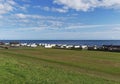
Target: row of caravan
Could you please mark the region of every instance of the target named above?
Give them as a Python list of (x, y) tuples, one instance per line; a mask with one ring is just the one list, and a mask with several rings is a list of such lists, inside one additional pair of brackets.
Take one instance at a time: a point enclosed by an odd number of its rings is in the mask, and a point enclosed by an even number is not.
[(92, 50), (105, 51), (115, 51), (120, 52), (120, 45), (103, 45), (99, 46), (93, 45), (95, 46), (83, 45), (74, 45), (60, 44), (41, 44), (43, 45), (39, 45), (44, 47), (47, 48), (53, 48), (66, 49), (79, 49), (88, 50)]
[(107, 51), (120, 51), (120, 45), (103, 45), (99, 46), (93, 45), (95, 46), (83, 45), (75, 45), (61, 44), (54, 44), (40, 43), (24, 43), (14, 42), (6, 43), (0, 42), (0, 46), (1, 48), (5, 48), (8, 47), (6, 48), (13, 47), (30, 47), (34, 48), (39, 47), (50, 48), (65, 49), (79, 49), (88, 50), (92, 50)]
[(77, 49), (88, 49), (88, 46), (86, 45), (73, 45), (61, 44), (42, 44), (39, 46), (43, 46), (45, 48), (55, 48), (68, 49), (74, 49), (72, 48)]
[(29, 44), (25, 43), (21, 43), (20, 46), (34, 47), (36, 47), (40, 46), (46, 48), (58, 48), (65, 49), (63, 48), (70, 49), (74, 48), (77, 49), (88, 49), (88, 46), (86, 45), (74, 45), (60, 44), (51, 44), (41, 43), (37, 44), (35, 43)]

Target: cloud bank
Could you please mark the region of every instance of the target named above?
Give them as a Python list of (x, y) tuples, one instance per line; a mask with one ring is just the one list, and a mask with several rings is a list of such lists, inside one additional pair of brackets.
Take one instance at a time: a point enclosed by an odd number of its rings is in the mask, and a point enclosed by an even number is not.
[(0, 0), (0, 15), (3, 14), (7, 13), (14, 10), (14, 7), (12, 7), (16, 5), (16, 3), (12, 0)]
[(56, 4), (61, 5), (63, 10), (64, 7), (68, 8), (65, 10), (72, 9), (73, 9), (77, 11), (84, 11), (84, 12), (92, 10), (96, 8), (103, 7), (101, 8), (114, 9), (120, 9), (120, 0), (54, 0), (53, 3)]

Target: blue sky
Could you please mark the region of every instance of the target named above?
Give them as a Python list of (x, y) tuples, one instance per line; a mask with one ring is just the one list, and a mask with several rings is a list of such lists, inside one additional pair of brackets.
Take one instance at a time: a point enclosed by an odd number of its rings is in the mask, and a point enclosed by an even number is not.
[(120, 40), (120, 0), (0, 0), (0, 38), (1, 40), (14, 39), (21, 39), (26, 40), (24, 39), (39, 40), (88, 40), (100, 40), (98, 39), (105, 40)]

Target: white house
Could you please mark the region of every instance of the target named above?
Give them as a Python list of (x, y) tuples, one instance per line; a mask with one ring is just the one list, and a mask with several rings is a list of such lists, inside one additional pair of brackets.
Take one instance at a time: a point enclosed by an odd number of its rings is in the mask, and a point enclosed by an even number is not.
[(37, 44), (40, 46), (42, 46), (42, 43)]
[(81, 48), (81, 46), (77, 45), (75, 45), (74, 48)]
[(66, 46), (68, 45), (65, 44), (61, 45), (60, 49), (61, 48), (66, 48)]
[(72, 48), (73, 48), (73, 45), (67, 45), (66, 47), (67, 49)]
[(57, 45), (55, 44), (51, 44), (52, 47), (55, 47)]
[(53, 47), (49, 44), (44, 46), (46, 48), (51, 48)]
[(94, 49), (97, 50), (97, 46), (95, 44)]
[(22, 43), (19, 45), (23, 46), (27, 46), (27, 43)]
[(32, 44), (27, 44), (27, 47), (30, 47), (31, 45)]
[(88, 47), (89, 46), (85, 45), (80, 46), (83, 48), (81, 49), (88, 49)]
[(30, 46), (34, 48), (38, 46), (34, 43), (30, 45)]
[(10, 45), (10, 43), (5, 43), (5, 45)]
[(19, 47), (20, 45), (20, 43), (18, 42), (10, 42), (10, 46), (13, 47)]

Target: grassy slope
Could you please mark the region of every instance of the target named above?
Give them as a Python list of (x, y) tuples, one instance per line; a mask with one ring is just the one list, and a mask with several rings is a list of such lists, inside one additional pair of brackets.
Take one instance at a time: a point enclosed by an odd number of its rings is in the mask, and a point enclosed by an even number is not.
[(91, 51), (80, 51), (68, 50), (52, 49), (34, 48), (36, 49), (28, 48), (30, 49), (24, 48), (21, 49), (10, 49), (6, 50), (0, 49), (0, 83), (3, 84), (120, 84), (120, 53), (107, 52)]

